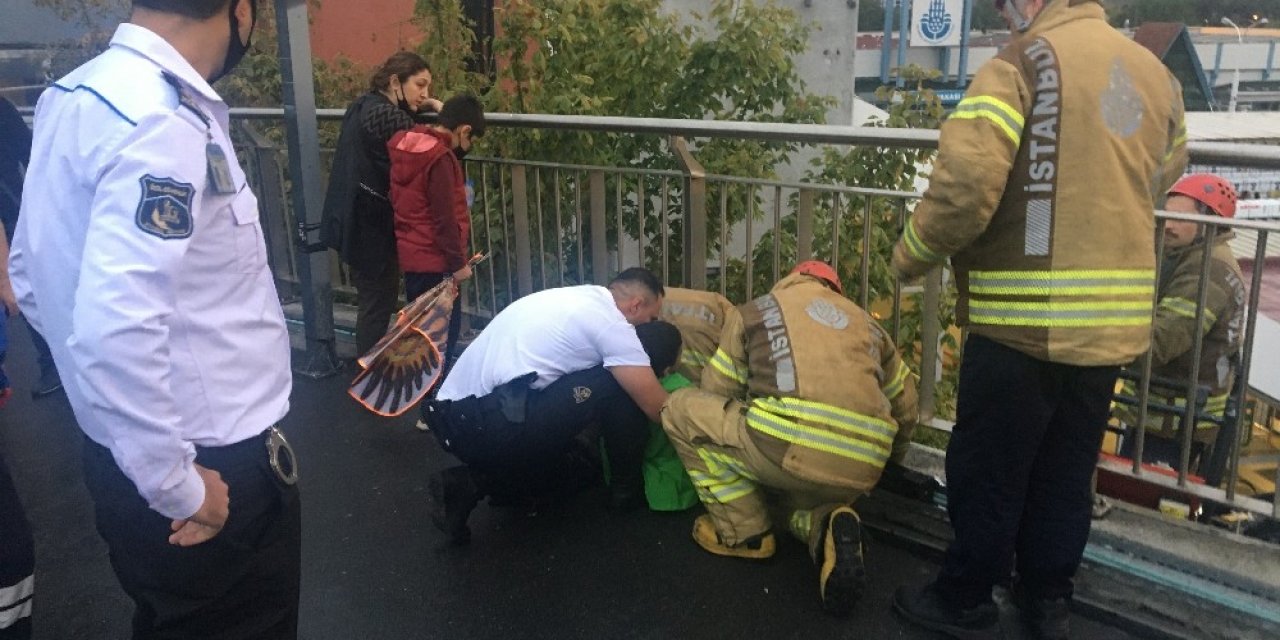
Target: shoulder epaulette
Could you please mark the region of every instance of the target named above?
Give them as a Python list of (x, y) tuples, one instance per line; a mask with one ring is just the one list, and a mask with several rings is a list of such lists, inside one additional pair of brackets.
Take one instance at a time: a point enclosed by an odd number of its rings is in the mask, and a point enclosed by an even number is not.
[(165, 81), (176, 90), (178, 96), (179, 106), (187, 109), (195, 115), (206, 127), (210, 127), (212, 123), (209, 117), (205, 115), (194, 100), (187, 91), (185, 86), (177, 76), (168, 71), (162, 71), (162, 75)]

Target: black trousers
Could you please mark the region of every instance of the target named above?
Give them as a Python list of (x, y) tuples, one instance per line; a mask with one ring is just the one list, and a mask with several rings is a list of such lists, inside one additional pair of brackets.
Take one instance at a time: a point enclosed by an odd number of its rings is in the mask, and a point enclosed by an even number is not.
[(111, 563), (125, 592), (134, 600), (133, 639), (294, 640), (297, 636), (300, 560), (300, 501), (298, 489), (282, 484), (268, 466), (265, 433), (226, 447), (198, 449), (196, 463), (219, 472), (229, 488), (230, 514), (226, 525), (214, 538), (202, 544), (185, 548), (168, 544), (171, 520), (150, 509), (127, 477), (119, 470), (109, 450), (87, 439), (84, 450), (85, 479), (94, 502), (97, 529), (108, 545)]
[(990, 600), (993, 585), (1008, 583), (1015, 566), (1020, 586), (1034, 598), (1070, 597), (1073, 587), (1072, 581), (1086, 545), (1091, 522), (1091, 478), (1097, 462), (1118, 367), (1082, 367), (1041, 361), (982, 336), (971, 335), (966, 342), (960, 373), (957, 420), (946, 454), (948, 511), (955, 534), (937, 581), (943, 593), (963, 608)]
[(571, 465), (565, 464), (565, 455), (572, 455), (578, 434), (592, 424), (598, 424), (609, 453), (611, 486), (620, 491), (643, 491), (641, 466), (648, 435), (648, 418), (605, 368), (601, 366), (566, 375), (542, 390), (528, 390), (523, 422), (513, 422), (504, 413), (497, 392), (481, 398), (472, 397), (453, 402), (435, 402), (430, 405), (433, 415), (433, 432), (446, 448), (468, 465), (486, 493), (508, 497), (537, 495), (553, 491), (565, 482), (573, 482)]
[(32, 533), (4, 459), (0, 455), (0, 640), (26, 640), (32, 637), (31, 613), (34, 561), (34, 546)]
[(386, 334), (391, 318), (397, 310), (400, 284), (400, 274), (394, 253), (382, 264), (372, 268), (358, 268), (353, 265), (350, 269), (351, 280), (357, 291), (356, 343), (357, 357), (363, 356)]
[[(457, 356), (456, 349), (461, 327), (462, 306), (461, 301), (456, 300), (451, 313), (446, 341), (446, 349), (442, 356), (445, 364), (442, 374), (437, 383), (430, 391), (428, 397), (433, 397), (440, 384), (448, 374), (452, 364)], [(411, 302), (432, 288), (441, 283), (448, 274), (442, 273), (431, 273), (405, 272), (404, 277), (406, 300)]]

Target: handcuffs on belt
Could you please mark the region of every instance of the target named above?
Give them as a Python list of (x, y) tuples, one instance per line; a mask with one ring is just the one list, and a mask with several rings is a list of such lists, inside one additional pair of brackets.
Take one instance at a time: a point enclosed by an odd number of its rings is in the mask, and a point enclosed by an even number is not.
[(298, 480), (296, 457), (292, 448), (283, 434), (275, 425), (269, 428), (265, 443), (268, 453), (268, 459), (270, 467), (280, 481), (289, 486), (295, 485)]

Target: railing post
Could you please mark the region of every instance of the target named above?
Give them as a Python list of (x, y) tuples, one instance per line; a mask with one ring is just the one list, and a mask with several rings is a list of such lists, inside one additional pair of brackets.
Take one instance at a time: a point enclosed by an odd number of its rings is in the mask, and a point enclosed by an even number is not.
[[(706, 174), (702, 166), (690, 152), (685, 138), (674, 135), (671, 139), (671, 148), (676, 154), (685, 175), (684, 219), (683, 266), (683, 285), (695, 289), (706, 289), (707, 251)], [(661, 224), (667, 224), (664, 211)]]
[(797, 213), (797, 263), (812, 259), (814, 192), (808, 189), (800, 189)]
[(252, 144), (253, 157), (252, 170), (255, 195), (258, 197), (261, 222), (267, 247), (270, 267), (279, 289), (281, 281), (289, 284), (290, 295), (295, 295), (299, 280), (295, 268), (295, 257), (292, 250), (290, 229), (295, 228), (290, 222), (287, 210), (283, 205), (286, 197), (279, 160), (279, 149), (258, 132), (251, 123), (242, 123), (241, 129)]
[(600, 286), (608, 283), (608, 255), (606, 229), (606, 210), (605, 173), (600, 170), (592, 170), (589, 174), (589, 198), (591, 229), (591, 249), (592, 281)]
[(938, 374), (939, 352), (938, 348), (941, 329), (939, 316), (941, 299), (943, 269), (938, 267), (933, 269), (925, 276), (922, 300), (920, 337), (921, 343), (919, 403), (919, 424), (928, 424), (934, 417), (936, 410), (936, 385)]
[(297, 373), (310, 378), (326, 377), (338, 371), (335, 342), (332, 294), (328, 252), (313, 241), (312, 234), (319, 231), (322, 208), (320, 158), (309, 32), (308, 8), (305, 0), (275, 0), (285, 119), (288, 147), (293, 209), (298, 228), (298, 241), (304, 249), (297, 254), (303, 306), (306, 348), (305, 355), (294, 369)]
[(530, 241), (530, 228), (528, 210), (526, 167), (518, 164), (511, 167), (511, 189), (513, 213), (513, 221), (517, 278), (517, 298), (533, 292)]

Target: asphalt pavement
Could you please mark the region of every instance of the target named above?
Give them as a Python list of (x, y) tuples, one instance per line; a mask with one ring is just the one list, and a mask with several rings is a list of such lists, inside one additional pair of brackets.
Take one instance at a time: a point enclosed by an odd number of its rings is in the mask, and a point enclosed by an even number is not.
[[(452, 547), (427, 519), (427, 474), (454, 463), (427, 434), (415, 430), (411, 414), (392, 420), (371, 415), (344, 394), (349, 374), (316, 381), (295, 376), (292, 409), (283, 427), (298, 454), (303, 502), (303, 563), (300, 637), (309, 640), (452, 638), (464, 639), (513, 638), (855, 638), (863, 640), (937, 637), (903, 623), (888, 608), (896, 586), (926, 581), (937, 568), (932, 559), (880, 539), (871, 540), (868, 561), (871, 587), (851, 618), (835, 619), (820, 612), (815, 572), (801, 543), (780, 537), (779, 553), (765, 564), (720, 558), (702, 552), (688, 536), (697, 510), (673, 514), (605, 512), (598, 489), (536, 513), (481, 505), (472, 517), (473, 543), (466, 548)], [(81, 437), (63, 393), (35, 401), (28, 395), (36, 367), (24, 324), (12, 322), (7, 370), (16, 390), (12, 400), (0, 414), (0, 449), (8, 462), (37, 538), (35, 637), (42, 640), (128, 638), (132, 606), (115, 581), (95, 525), (80, 466)], [(1107, 640), (1130, 636), (1077, 616), (1074, 637)]]

